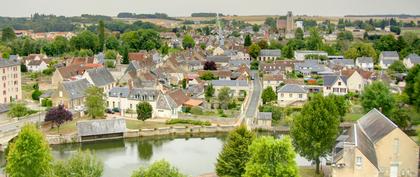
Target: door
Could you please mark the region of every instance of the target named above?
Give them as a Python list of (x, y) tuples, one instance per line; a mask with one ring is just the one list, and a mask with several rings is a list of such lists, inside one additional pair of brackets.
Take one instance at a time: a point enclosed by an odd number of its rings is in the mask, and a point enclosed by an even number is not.
[(398, 165), (391, 165), (390, 170), (390, 177), (398, 177)]

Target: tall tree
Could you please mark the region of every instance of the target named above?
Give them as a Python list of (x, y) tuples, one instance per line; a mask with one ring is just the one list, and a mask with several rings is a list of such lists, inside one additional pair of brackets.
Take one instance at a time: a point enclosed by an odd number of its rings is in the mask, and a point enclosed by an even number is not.
[(414, 84), (412, 88), (413, 88), (414, 92), (411, 94), (412, 98), (412, 102), (415, 107), (416, 107), (419, 112), (420, 110), (420, 73), (418, 73), (414, 80)]
[(79, 151), (68, 160), (64, 161), (58, 161), (54, 163), (53, 168), (54, 174), (55, 176), (66, 177), (101, 177), (103, 173), (104, 167), (103, 162), (100, 161), (91, 151), (87, 150), (85, 151)]
[(33, 125), (27, 124), (21, 130), (15, 141), (10, 145), (7, 156), (7, 162), (5, 170), (8, 176), (15, 177), (43, 176), (47, 176), (51, 174), (51, 161), (52, 159), (49, 146), (44, 137), (42, 133)]
[(342, 122), (344, 117), (348, 111), (349, 107), (349, 104), (345, 97), (343, 96), (334, 95), (332, 94), (327, 97), (328, 99), (332, 99), (332, 100), (337, 108), (338, 114), (339, 112), (340, 119)]
[(194, 48), (195, 44), (195, 42), (193, 38), (189, 35), (185, 35), (183, 39), (182, 44), (184, 49), (189, 49)]
[(415, 94), (416, 89), (415, 88), (416, 82), (416, 78), (420, 78), (420, 77), (418, 77), (420, 74), (420, 65), (416, 65), (410, 69), (405, 79), (406, 83), (406, 86), (404, 91), (407, 95), (409, 98), (409, 103), (413, 104), (417, 99), (418, 98), (416, 92)]
[(301, 28), (297, 28), (295, 32), (295, 38), (301, 40), (305, 39), (304, 38), (304, 33), (302, 29)]
[(261, 49), (259, 46), (260, 45), (258, 45), (254, 43), (255, 44), (253, 44), (249, 47), (248, 52), (251, 57), (255, 59), (259, 56)]
[(218, 94), (217, 96), (220, 106), (222, 109), (226, 109), (228, 108), (228, 104), (229, 104), (231, 100), (231, 96), (230, 93), (231, 91), (229, 87), (224, 87), (220, 89)]
[(105, 27), (104, 22), (105, 21), (101, 20), (99, 22), (98, 32), (99, 42), (100, 51), (103, 51), (105, 47)]
[(382, 35), (379, 40), (375, 41), (374, 45), (375, 49), (379, 50), (380, 51), (396, 51), (398, 48), (398, 43), (394, 36), (392, 35)]
[(251, 144), (255, 138), (254, 132), (249, 131), (245, 126), (241, 126), (230, 132), (224, 145), (222, 150), (219, 154), (216, 165), (216, 172), (218, 176), (224, 176), (241, 177), (245, 172), (245, 166), (249, 159), (250, 155), (248, 149)]
[(339, 114), (335, 105), (332, 99), (328, 99), (319, 94), (315, 94), (311, 99), (311, 100), (304, 105), (301, 113), (294, 118), (290, 131), (296, 151), (305, 158), (315, 161), (316, 167), (316, 173), (319, 174), (319, 170), (320, 158), (326, 156), (332, 149), (335, 143), (336, 137), (339, 133), (339, 126), (340, 122), (339, 118)]
[(210, 98), (212, 98), (214, 94), (215, 90), (212, 84), (210, 83), (206, 88), (205, 93), (205, 97), (207, 101), (210, 101)]
[(314, 28), (310, 30), (310, 35), (306, 40), (306, 48), (310, 50), (319, 50), (321, 49), (323, 44), (322, 39), (322, 38), (319, 33), (315, 28)]
[(243, 177), (269, 176), (286, 176), (293, 177), (298, 176), (298, 168), (295, 159), (296, 154), (293, 148), (290, 138), (286, 137), (281, 140), (277, 140), (272, 137), (268, 136), (264, 136), (254, 140), (250, 146), (249, 149), (250, 156), (249, 160), (246, 164), (246, 171)]
[(396, 61), (392, 64), (390, 65), (388, 69), (397, 73), (403, 73), (407, 71), (407, 69), (401, 60), (398, 60)]
[(163, 160), (161, 160), (155, 162), (147, 168), (144, 168), (142, 167), (135, 171), (133, 173), (131, 177), (186, 177), (185, 175), (180, 172), (179, 171), (178, 169), (170, 165), (167, 161)]
[(244, 40), (244, 46), (247, 47), (251, 46), (252, 44), (252, 40), (250, 35), (248, 34), (247, 34)]
[(100, 88), (93, 86), (91, 87), (90, 87), (85, 91), (86, 99), (85, 104), (87, 108), (87, 111), (88, 115), (94, 119), (96, 118), (100, 118), (104, 116), (105, 104), (105, 96)]
[(267, 41), (265, 40), (262, 40), (258, 41), (257, 45), (262, 49), (268, 49), (269, 46)]
[(72, 113), (64, 108), (64, 105), (57, 105), (59, 106), (50, 109), (45, 116), (45, 122), (47, 122), (51, 121), (52, 128), (54, 124), (56, 124), (58, 128), (58, 133), (59, 131), (59, 129), (62, 124), (67, 121), (71, 121), (73, 116), (72, 117)]
[(136, 105), (137, 119), (140, 120), (144, 121), (152, 117), (153, 109), (151, 105), (149, 104), (151, 103), (145, 102), (140, 102)]
[(5, 27), (7, 28), (3, 28), (2, 31), (2, 36), (1, 40), (4, 42), (12, 41), (12, 40), (16, 39), (16, 35), (14, 31), (11, 27)]
[(277, 100), (277, 96), (272, 87), (270, 86), (268, 87), (267, 88), (263, 90), (261, 97), (264, 105), (265, 104), (268, 102), (272, 102), (271, 101)]
[(389, 117), (395, 105), (395, 101), (394, 98), (391, 93), (388, 86), (384, 83), (380, 81), (376, 81), (371, 84), (365, 87), (362, 93), (361, 98), (362, 105), (366, 113), (367, 112), (375, 108), (382, 112), (385, 115)]
[(73, 37), (70, 39), (70, 43), (73, 48), (77, 50), (84, 49), (88, 49), (94, 52), (100, 51), (98, 50), (101, 49), (98, 36), (94, 33), (90, 31), (82, 31), (77, 35)]
[(126, 46), (124, 46), (122, 54), (123, 58), (121, 62), (123, 64), (129, 64), (128, 47)]

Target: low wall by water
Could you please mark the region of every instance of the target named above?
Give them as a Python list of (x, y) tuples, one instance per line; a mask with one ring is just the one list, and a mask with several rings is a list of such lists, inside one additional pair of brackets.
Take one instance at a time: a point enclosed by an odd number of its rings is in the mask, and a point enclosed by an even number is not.
[(132, 130), (128, 130), (124, 133), (124, 137), (139, 137), (158, 136), (176, 134), (180, 135), (189, 134), (210, 133), (222, 133), (231, 131), (236, 127), (232, 125), (221, 125), (219, 126), (177, 126), (160, 128), (150, 129)]

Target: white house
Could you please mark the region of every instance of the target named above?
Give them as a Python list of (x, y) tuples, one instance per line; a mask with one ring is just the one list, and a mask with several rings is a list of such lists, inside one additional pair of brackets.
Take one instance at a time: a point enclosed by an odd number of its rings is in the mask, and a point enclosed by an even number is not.
[(364, 70), (368, 70), (370, 71), (374, 69), (374, 63), (372, 57), (358, 57), (355, 62), (355, 65), (359, 68), (363, 69)]
[(278, 88), (282, 82), (283, 83), (284, 78), (283, 77), (283, 76), (279, 74), (275, 75), (271, 75), (267, 74), (263, 76), (263, 88), (265, 89), (269, 87), (272, 87), (273, 90), (277, 90), (277, 86)]
[[(113, 87), (107, 94), (107, 106), (109, 109), (118, 108), (123, 114), (128, 110), (136, 111), (136, 105), (140, 102), (148, 102), (152, 106), (153, 110), (156, 110), (156, 103), (158, 95), (159, 95), (159, 91), (154, 89), (132, 88), (131, 89), (127, 87)], [(155, 117), (155, 112), (154, 112), (152, 117)]]
[(364, 87), (372, 82), (372, 80), (371, 78), (373, 74), (373, 72), (360, 70), (348, 69), (350, 70), (343, 70), (342, 69), (341, 74), (347, 78), (347, 84), (348, 90), (349, 92), (353, 92), (360, 93), (364, 88)]
[(420, 56), (419, 56), (416, 54), (410, 54), (410, 55), (405, 58), (404, 58), (403, 62), (406, 67), (406, 68), (410, 69), (411, 68), (415, 66), (413, 65), (420, 64)]
[(311, 51), (307, 50), (303, 51), (302, 50), (298, 50), (294, 52), (294, 58), (297, 60), (302, 61), (306, 59), (304, 58), (308, 55), (315, 55), (328, 57), (328, 53), (327, 53), (323, 51)]
[(228, 87), (231, 91), (233, 96), (240, 96), (240, 91), (243, 91), (248, 92), (250, 88), (248, 87), (250, 87), (247, 81), (245, 80), (212, 80), (212, 82), (211, 83), (215, 90), (215, 95), (217, 95), (221, 88)]
[(27, 70), (31, 72), (40, 72), (48, 68), (48, 64), (43, 60), (31, 60), (25, 65), (27, 66)]
[(327, 75), (323, 77), (323, 82), (324, 80), (323, 87), (324, 87), (323, 90), (324, 96), (327, 96), (331, 94), (340, 95), (346, 95), (348, 92), (347, 82), (347, 78), (345, 76), (333, 75)]
[(277, 90), (278, 101), (278, 105), (282, 107), (291, 106), (301, 106), (307, 101), (308, 97), (308, 92), (303, 86), (295, 84), (287, 84)]
[(383, 69), (388, 69), (388, 67), (392, 65), (394, 62), (399, 60), (399, 56), (397, 52), (395, 51), (382, 51), (379, 57), (379, 64), (382, 70)]
[(103, 67), (99, 68), (90, 69), (86, 70), (84, 74), (83, 73), (82, 78), (86, 78), (91, 84), (102, 89), (104, 93), (108, 93), (116, 84), (116, 82), (113, 76), (109, 71), (107, 68)]

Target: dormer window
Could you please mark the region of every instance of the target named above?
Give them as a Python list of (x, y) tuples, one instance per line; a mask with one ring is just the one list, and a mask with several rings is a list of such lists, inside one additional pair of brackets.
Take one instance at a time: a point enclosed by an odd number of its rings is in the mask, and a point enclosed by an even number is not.
[(338, 85), (341, 86), (341, 82), (338, 82)]
[(361, 167), (362, 165), (362, 157), (358, 156), (356, 158), (356, 166)]

